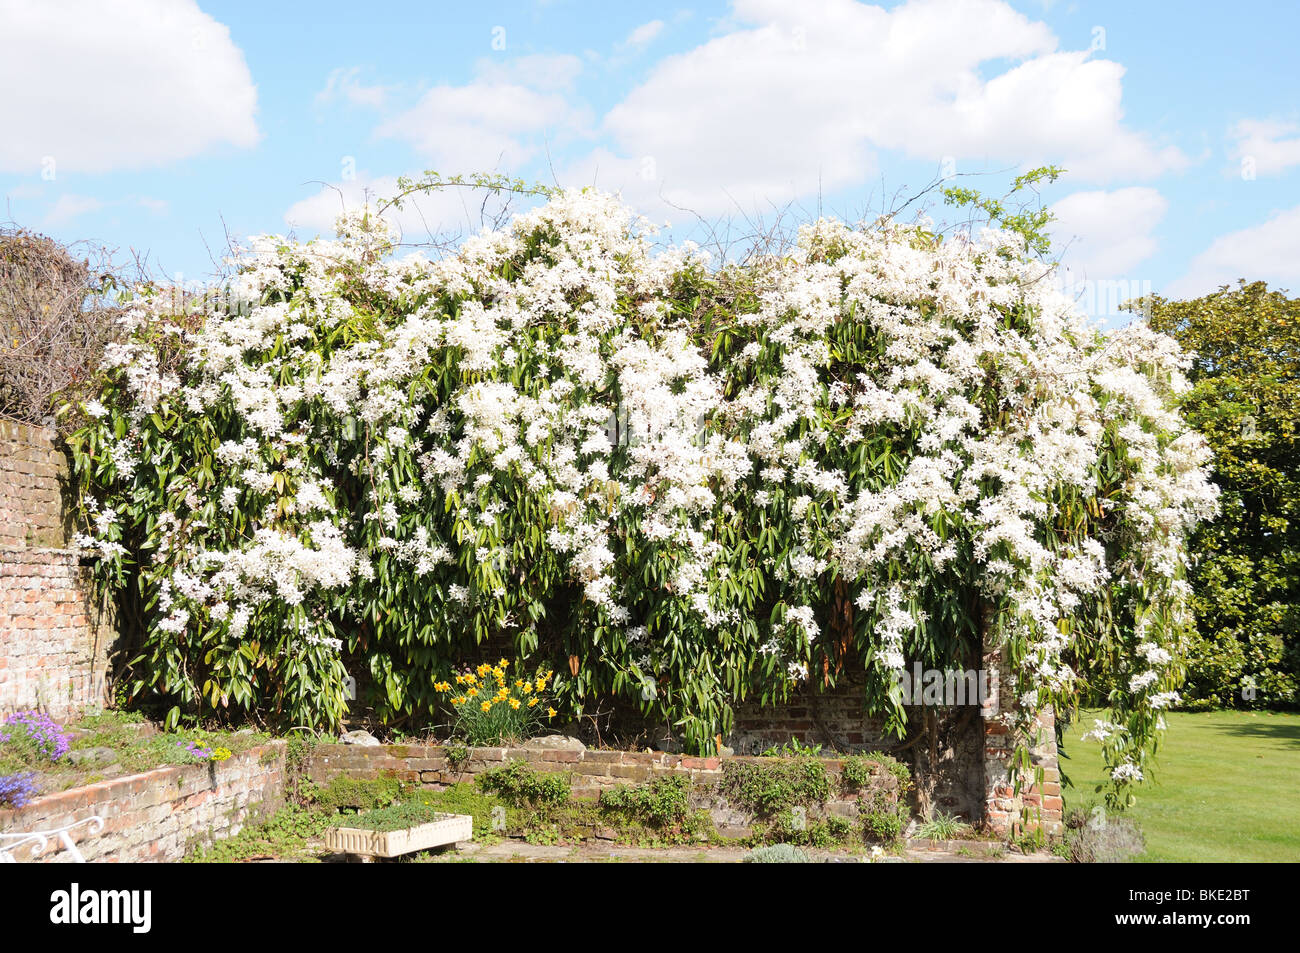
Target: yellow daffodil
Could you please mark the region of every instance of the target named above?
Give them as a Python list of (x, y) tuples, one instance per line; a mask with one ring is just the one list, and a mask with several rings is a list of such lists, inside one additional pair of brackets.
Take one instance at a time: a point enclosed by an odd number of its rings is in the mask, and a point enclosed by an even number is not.
[(487, 712), (491, 709), (492, 705), (492, 701), (483, 701), (480, 706), (482, 711)]
[(510, 701), (510, 707), (514, 710), (519, 709), (521, 704), (519, 700), (512, 698)]

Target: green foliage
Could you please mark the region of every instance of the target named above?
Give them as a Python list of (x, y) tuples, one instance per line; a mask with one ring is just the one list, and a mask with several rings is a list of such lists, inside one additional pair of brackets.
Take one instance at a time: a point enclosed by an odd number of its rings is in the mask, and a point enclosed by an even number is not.
[(806, 745), (793, 738), (790, 741), (778, 746), (771, 746), (760, 753), (762, 757), (820, 757), (824, 747), (820, 744)]
[(800, 812), (796, 809), (788, 809), (780, 812), (767, 823), (754, 824), (753, 835), (754, 840), (778, 843), (789, 843), (821, 848), (840, 846), (858, 839), (852, 821), (837, 815), (811, 816), (806, 812)]
[(619, 785), (603, 792), (600, 799), (600, 805), (603, 810), (643, 823), (648, 826), (661, 828), (683, 823), (690, 816), (689, 797), (691, 783), (689, 777), (678, 775), (666, 775), (655, 779), (645, 785)]
[(834, 789), (833, 779), (820, 760), (806, 756), (745, 761), (729, 760), (723, 761), (723, 776), (719, 784), (719, 792), (732, 803), (760, 818), (770, 818), (795, 806), (818, 807), (824, 804)]
[(470, 760), (470, 751), (468, 746), (462, 743), (454, 743), (446, 745), (445, 754), (448, 766), (454, 771), (462, 772)]
[[(271, 737), (264, 732), (249, 730), (205, 730), (157, 732), (136, 712), (105, 711), (82, 719), (68, 726), (81, 732), (72, 742), (73, 751), (102, 747), (112, 752), (112, 760), (130, 773), (142, 772), (164, 765), (185, 765), (225, 759), (268, 742)], [(197, 757), (190, 746), (197, 741), (201, 747), (225, 757)]]
[(1075, 863), (1113, 863), (1130, 861), (1145, 850), (1145, 839), (1138, 824), (1132, 818), (1109, 815), (1098, 805), (1087, 809), (1072, 809), (1065, 818), (1065, 834), (1060, 854)]
[(1186, 420), (1206, 437), (1214, 453), (1213, 478), (1221, 491), (1219, 518), (1202, 525), (1188, 542), (1193, 561), (1189, 576), (1195, 595), (1197, 634), (1188, 651), (1185, 693), (1191, 704), (1249, 708), (1294, 705), (1300, 698), (1300, 443), (1300, 300), (1268, 289), (1264, 282), (1244, 283), (1193, 300), (1171, 301), (1155, 295), (1129, 306), (1148, 315), (1151, 327), (1174, 336), (1194, 357), (1188, 376), (1193, 386), (1181, 405)]
[(971, 826), (956, 815), (941, 811), (937, 811), (917, 826), (915, 833), (916, 837), (935, 840), (950, 840), (969, 836), (972, 832)]
[(746, 863), (810, 863), (809, 857), (799, 848), (787, 843), (781, 843), (758, 847), (749, 852), (742, 861)]
[(556, 714), (547, 691), (553, 676), (550, 670), (527, 670), (517, 662), (510, 665), (502, 658), (495, 665), (481, 664), (474, 670), (456, 674), (454, 685), (448, 682), (435, 683), (434, 690), (447, 697), (453, 713), (452, 735), (472, 746), (482, 747), (524, 741)]
[(967, 208), (984, 216), (990, 226), (1000, 228), (1020, 234), (1025, 240), (1028, 248), (1040, 255), (1045, 255), (1050, 251), (1051, 239), (1045, 230), (1055, 216), (1039, 202), (1021, 205), (1013, 209), (1008, 208), (1008, 201), (1020, 197), (1025, 190), (1030, 190), (1037, 194), (1036, 186), (1042, 181), (1053, 182), (1065, 171), (1061, 167), (1049, 166), (1037, 168), (1015, 178), (1009, 191), (1000, 199), (984, 196), (976, 190), (953, 186), (944, 188), (942, 192), (946, 204), (959, 208)]
[(392, 805), (400, 800), (406, 792), (406, 786), (396, 778), (389, 776), (370, 779), (343, 777), (333, 779), (324, 787), (312, 785), (304, 792), (304, 799), (316, 808), (332, 813), (347, 811), (354, 813), (375, 810)]
[(247, 826), (235, 836), (216, 841), (208, 846), (199, 846), (185, 855), (185, 862), (212, 863), (232, 863), (264, 858), (309, 862), (316, 859), (309, 849), (309, 841), (322, 835), (330, 823), (329, 815), (290, 804), (282, 808), (264, 823)]
[(911, 772), (907, 765), (886, 754), (878, 752), (872, 752), (848, 757), (843, 760), (841, 775), (841, 788), (846, 791), (860, 790), (870, 787), (877, 776), (882, 771), (897, 780), (897, 797), (901, 800), (911, 788)]
[(430, 800), (418, 796), (413, 799), (353, 815), (341, 815), (331, 819), (331, 826), (386, 832), (400, 830), (439, 820), (447, 815)]
[(476, 782), (482, 790), (495, 794), (508, 804), (518, 807), (527, 806), (536, 809), (544, 809), (562, 804), (569, 800), (571, 792), (571, 778), (566, 774), (535, 771), (524, 761), (512, 761), (502, 766), (492, 769), (476, 778)]
[(864, 834), (868, 839), (890, 843), (897, 841), (900, 837), (903, 830), (904, 820), (901, 812), (895, 807), (873, 807), (860, 814)]
[(474, 839), (480, 841), (490, 841), (500, 837), (502, 832), (497, 830), (493, 815), (494, 809), (499, 808), (505, 812), (506, 832), (518, 829), (526, 812), (519, 809), (484, 791), (474, 783), (458, 782), (438, 791), (424, 790), (417, 795), (418, 800), (443, 813), (471, 815), (474, 820)]

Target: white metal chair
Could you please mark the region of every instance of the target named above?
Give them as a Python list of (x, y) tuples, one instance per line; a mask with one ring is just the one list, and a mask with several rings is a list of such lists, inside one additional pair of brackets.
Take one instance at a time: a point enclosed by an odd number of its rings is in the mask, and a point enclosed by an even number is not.
[(93, 834), (99, 833), (104, 828), (104, 821), (102, 817), (95, 815), (52, 830), (21, 833), (12, 833), (0, 832), (0, 863), (17, 863), (13, 852), (18, 848), (27, 845), (31, 845), (31, 856), (36, 856), (43, 852), (51, 839), (57, 838), (75, 863), (86, 863), (85, 859), (71, 836), (71, 831), (84, 825), (88, 826), (88, 833)]

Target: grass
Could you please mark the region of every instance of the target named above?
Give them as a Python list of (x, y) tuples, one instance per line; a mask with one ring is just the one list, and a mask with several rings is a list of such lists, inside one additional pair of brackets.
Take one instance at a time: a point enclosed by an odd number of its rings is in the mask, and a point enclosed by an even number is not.
[[(1157, 759), (1153, 778), (1137, 790), (1138, 803), (1127, 813), (1140, 824), (1148, 845), (1138, 862), (1300, 862), (1300, 824), (1296, 823), (1297, 787), (1300, 783), (1300, 714), (1261, 712), (1172, 713), (1167, 716), (1169, 728)], [(1066, 732), (1062, 768), (1073, 784), (1063, 790), (1067, 809), (1101, 802), (1094, 789), (1104, 778), (1098, 746), (1079, 739), (1092, 723), (1093, 714), (1085, 712)]]

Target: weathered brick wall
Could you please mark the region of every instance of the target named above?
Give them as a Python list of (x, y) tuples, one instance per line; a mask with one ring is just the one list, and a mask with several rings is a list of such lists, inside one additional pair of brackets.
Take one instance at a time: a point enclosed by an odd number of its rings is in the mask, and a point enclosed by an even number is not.
[[(1005, 675), (1001, 655), (997, 651), (986, 654), (984, 665), (993, 674), (992, 691), (983, 709), (985, 800), (984, 818), (988, 828), (1003, 833), (1037, 828), (1052, 836), (1062, 834), (1064, 805), (1060, 785), (1059, 759), (1055, 733), (1055, 716), (1051, 708), (1040, 713), (1022, 737), (1016, 725), (1014, 702), (1004, 698), (1001, 689)], [(1028, 745), (1033, 770), (1041, 772), (1042, 782), (1022, 784), (1020, 792), (1016, 790), (1013, 756), (1017, 743), (1022, 740)]]
[[(47, 831), (97, 815), (105, 820), (103, 829), (96, 834), (83, 824), (72, 836), (86, 860), (108, 862), (176, 861), (182, 858), (189, 847), (237, 834), (246, 824), (269, 815), (282, 804), (285, 781), (285, 742), (278, 741), (238, 754), (228, 760), (201, 765), (165, 767), (137, 775), (108, 780), (35, 799), (19, 810), (0, 810), (0, 832)], [(24, 848), (15, 852), (18, 860), (66, 861), (71, 859), (55, 839), (38, 858), (31, 858)]]
[(61, 718), (74, 716), (104, 702), (107, 690), (106, 669), (114, 635), (108, 612), (90, 599), (88, 581), (75, 554), (67, 548), (70, 525), (64, 496), (67, 477), (67, 458), (57, 446), (52, 431), (0, 419), (0, 714), (21, 709), (39, 708)]
[(816, 692), (806, 689), (791, 697), (787, 705), (763, 706), (750, 702), (738, 707), (733, 731), (725, 743), (739, 754), (757, 754), (771, 747), (796, 741), (805, 746), (819, 745), (845, 752), (860, 752), (880, 749), (898, 740), (885, 735), (882, 720), (865, 715), (862, 702), (863, 692), (861, 685), (845, 679), (831, 689)]
[[(540, 772), (563, 772), (571, 774), (573, 797), (597, 799), (601, 792), (618, 785), (645, 784), (661, 776), (680, 775), (691, 779), (693, 806), (708, 810), (719, 828), (746, 828), (754, 819), (713, 792), (723, 775), (723, 762), (761, 760), (750, 756), (694, 757), (668, 753), (586, 749), (581, 750), (496, 747), (468, 749), (468, 759), (453, 765), (444, 746), (362, 746), (341, 744), (318, 746), (314, 751), (308, 774), (315, 783), (323, 785), (338, 777), (361, 779), (390, 776), (409, 783), (437, 788), (467, 780), (512, 761), (524, 761)], [(858, 814), (858, 793), (839, 793), (838, 785), (825, 806), (825, 813), (852, 818)], [(837, 778), (843, 769), (843, 759), (821, 759), (831, 777)], [(883, 779), (889, 788), (895, 787), (882, 768)]]
[(68, 474), (67, 457), (56, 447), (54, 431), (0, 418), (0, 550), (58, 548), (65, 546), (70, 530), (63, 494)]
[(916, 784), (915, 809), (923, 815), (935, 810), (960, 815), (978, 823), (984, 815), (986, 803), (984, 734), (979, 707), (972, 705), (929, 708), (908, 705), (908, 742), (886, 733), (883, 720), (864, 711), (862, 685), (846, 678), (833, 688), (818, 693), (805, 689), (780, 706), (742, 705), (737, 712), (735, 728), (725, 743), (739, 754), (755, 754), (793, 740), (805, 746), (822, 745), (828, 749), (847, 753), (884, 751), (911, 767)]

